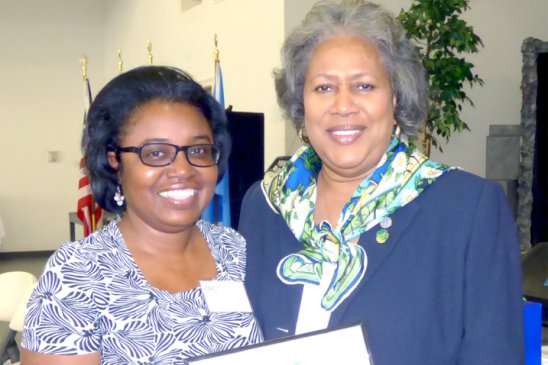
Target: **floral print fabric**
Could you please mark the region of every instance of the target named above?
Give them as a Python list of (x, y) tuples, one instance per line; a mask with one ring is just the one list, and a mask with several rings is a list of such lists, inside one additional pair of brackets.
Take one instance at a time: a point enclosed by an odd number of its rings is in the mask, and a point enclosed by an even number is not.
[[(262, 335), (252, 313), (229, 312), (223, 313), (210, 312), (200, 287), (174, 294), (150, 286), (135, 263), (115, 222), (111, 222), (108, 226), (80, 241), (66, 243), (49, 259), (44, 272), (29, 302), (22, 346), (32, 351), (50, 354), (74, 355), (101, 351), (101, 364), (184, 364), (187, 358), (262, 342)], [(245, 240), (232, 229), (212, 225), (204, 221), (198, 221), (198, 226), (208, 243), (217, 267), (217, 280), (231, 280), (243, 282), (245, 274)]]
[(321, 161), (311, 146), (303, 146), (281, 170), (272, 175), (265, 175), (262, 186), (268, 201), (283, 217), (296, 237), (303, 245), (305, 249), (281, 259), (278, 269), (278, 278), (288, 284), (310, 283), (319, 284), (322, 277), (322, 261), (337, 264), (333, 278), (321, 302), (323, 308), (331, 312), (355, 289), (365, 274), (367, 263), (367, 255), (362, 246), (350, 242), (414, 199), (429, 185), (451, 168), (428, 159), (418, 150), (409, 146), (406, 135), (401, 134), (398, 126), (394, 131), (393, 137), (385, 153), (373, 173), (363, 180), (343, 209), (335, 228), (327, 220), (315, 225), (313, 216), (316, 198), (316, 180), (321, 167)]

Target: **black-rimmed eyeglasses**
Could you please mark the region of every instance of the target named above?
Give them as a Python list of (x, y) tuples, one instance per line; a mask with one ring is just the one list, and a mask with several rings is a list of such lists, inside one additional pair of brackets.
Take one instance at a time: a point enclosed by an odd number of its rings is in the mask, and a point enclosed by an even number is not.
[(142, 163), (148, 166), (157, 167), (169, 166), (176, 158), (179, 151), (183, 151), (188, 162), (192, 165), (198, 167), (211, 167), (218, 163), (220, 155), (220, 150), (216, 145), (210, 144), (201, 144), (185, 146), (180, 146), (167, 143), (146, 143), (139, 146), (117, 147), (115, 149), (117, 155), (123, 152), (128, 152), (137, 153)]

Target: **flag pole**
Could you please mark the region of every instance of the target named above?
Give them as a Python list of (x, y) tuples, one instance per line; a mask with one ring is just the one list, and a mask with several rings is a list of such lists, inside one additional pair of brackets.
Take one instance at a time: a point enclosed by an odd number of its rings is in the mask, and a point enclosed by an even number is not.
[[(227, 227), (231, 227), (230, 212), (230, 203), (229, 176), (228, 165), (222, 179), (217, 183), (213, 197), (206, 208), (202, 213), (202, 219), (206, 220), (214, 224), (220, 223)], [(223, 81), (220, 62), (217, 34), (215, 32), (214, 37), (214, 48), (213, 52), (214, 58), (214, 75), (211, 93), (214, 98), (224, 110), (224, 92)]]
[(83, 80), (85, 81), (87, 78), (87, 55), (86, 57), (83, 53), (80, 58), (80, 64), (81, 64)]
[(147, 43), (148, 57), (148, 61), (149, 65), (152, 65), (153, 63), (152, 46), (151, 42), (149, 39)]
[[(91, 215), (91, 232), (95, 231), (96, 229), (95, 207), (95, 204), (93, 195), (91, 195), (91, 207), (90, 211)], [(87, 70), (87, 66), (88, 60), (87, 56), (83, 55), (80, 57), (80, 61), (82, 69), (82, 74), (84, 82), (88, 81)], [(85, 123), (87, 123), (86, 120)]]
[(95, 210), (95, 201), (92, 193), (91, 198), (91, 208), (92, 206), (91, 213), (91, 225), (92, 223), (91, 231), (93, 232), (96, 230), (97, 226)]
[[(214, 88), (218, 87), (217, 82), (218, 82), (216, 69), (219, 62), (219, 57), (218, 40), (217, 33), (215, 33), (214, 36)], [(219, 198), (217, 194), (213, 194), (213, 209), (214, 223), (217, 224), (219, 215), (220, 203)], [(215, 93), (215, 90), (213, 90), (213, 93)]]
[(215, 63), (219, 62), (219, 57), (218, 40), (216, 32), (214, 35), (214, 59)]
[(123, 62), (121, 52), (121, 47), (118, 47), (117, 54), (118, 52), (118, 71), (120, 75), (123, 71)]

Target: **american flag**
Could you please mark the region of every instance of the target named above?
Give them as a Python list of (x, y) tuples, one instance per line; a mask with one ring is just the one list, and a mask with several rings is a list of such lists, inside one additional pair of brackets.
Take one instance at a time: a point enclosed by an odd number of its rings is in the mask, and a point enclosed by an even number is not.
[[(91, 191), (89, 178), (87, 175), (85, 168), (85, 160), (83, 156), (80, 160), (80, 168), (81, 176), (78, 183), (79, 191), (79, 198), (77, 204), (77, 215), (83, 225), (83, 234), (85, 238), (87, 236), (98, 228), (102, 221), (102, 210), (95, 202)], [(92, 98), (90, 84), (88, 78), (84, 76), (84, 129), (87, 122), (87, 115), (91, 102)]]

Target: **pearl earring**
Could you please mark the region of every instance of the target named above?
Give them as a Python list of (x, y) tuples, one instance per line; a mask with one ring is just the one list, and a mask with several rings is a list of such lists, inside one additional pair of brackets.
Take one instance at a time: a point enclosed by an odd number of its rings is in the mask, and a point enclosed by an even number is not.
[(114, 199), (119, 207), (123, 206), (125, 198), (121, 191), (120, 186), (119, 184), (116, 189), (116, 191), (114, 195)]

